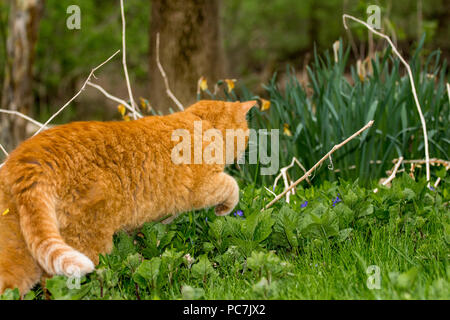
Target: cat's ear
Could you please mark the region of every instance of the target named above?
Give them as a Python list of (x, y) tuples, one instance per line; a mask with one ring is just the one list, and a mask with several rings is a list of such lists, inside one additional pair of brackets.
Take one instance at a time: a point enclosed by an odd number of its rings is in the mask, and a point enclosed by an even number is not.
[(241, 102), (240, 105), (245, 114), (248, 113), (251, 108), (257, 104), (257, 101), (255, 100), (250, 100), (252, 101)]

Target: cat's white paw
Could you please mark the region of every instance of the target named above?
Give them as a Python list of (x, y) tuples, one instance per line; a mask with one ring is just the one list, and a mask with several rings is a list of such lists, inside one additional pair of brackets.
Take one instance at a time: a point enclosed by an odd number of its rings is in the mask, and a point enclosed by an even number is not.
[(73, 250), (62, 254), (55, 259), (54, 265), (55, 273), (59, 275), (64, 275), (70, 277), (74, 276), (79, 277), (91, 272), (96, 268), (94, 264), (87, 256), (77, 251)]

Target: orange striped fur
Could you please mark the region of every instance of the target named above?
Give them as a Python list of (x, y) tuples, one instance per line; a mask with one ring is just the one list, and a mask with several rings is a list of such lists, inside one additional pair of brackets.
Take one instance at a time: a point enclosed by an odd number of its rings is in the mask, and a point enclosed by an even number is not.
[[(113, 234), (121, 229), (128, 230), (137, 228), (145, 222), (158, 220), (171, 215), (165, 222), (170, 222), (177, 214), (194, 209), (216, 206), (216, 215), (229, 214), (239, 200), (239, 189), (235, 180), (224, 172), (224, 164), (174, 164), (171, 159), (171, 150), (179, 142), (171, 140), (173, 130), (183, 128), (191, 132), (193, 141), (193, 122), (202, 120), (202, 131), (215, 127), (225, 136), (225, 129), (248, 129), (245, 114), (256, 102), (241, 102), (200, 101), (183, 111), (166, 116), (152, 116), (129, 122), (77, 122), (49, 129), (25, 141), (10, 154), (5, 164), (0, 170), (0, 214), (9, 208), (9, 213), (0, 216), (0, 294), (7, 288), (17, 287), (23, 295), (35, 285), (43, 274), (82, 275), (94, 270), (99, 254), (111, 252)], [(235, 149), (235, 158), (245, 150)], [(203, 149), (209, 144), (204, 142)]]

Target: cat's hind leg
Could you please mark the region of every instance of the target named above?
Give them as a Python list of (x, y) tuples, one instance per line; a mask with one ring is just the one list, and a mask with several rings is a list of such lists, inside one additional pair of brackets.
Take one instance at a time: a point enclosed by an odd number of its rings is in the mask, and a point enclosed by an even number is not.
[[(42, 270), (29, 252), (26, 244), (21, 232), (18, 215), (14, 208), (0, 208), (0, 295), (8, 288), (13, 289), (18, 288), (21, 295), (26, 294), (39, 280), (42, 273)], [(6, 209), (9, 209), (5, 215), (2, 215)]]

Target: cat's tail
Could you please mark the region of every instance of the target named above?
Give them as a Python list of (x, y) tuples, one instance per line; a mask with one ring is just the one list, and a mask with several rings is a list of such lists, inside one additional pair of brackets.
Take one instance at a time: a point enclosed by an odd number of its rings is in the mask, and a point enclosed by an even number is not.
[(78, 277), (93, 271), (95, 267), (93, 262), (86, 256), (73, 248), (66, 243), (61, 236), (59, 230), (55, 207), (56, 203), (56, 195), (52, 186), (43, 181), (24, 180), (14, 186), (13, 194), (15, 194), (15, 198), (20, 219), (20, 226), (27, 246), (32, 255), (44, 270), (50, 275), (59, 275), (74, 276)]

